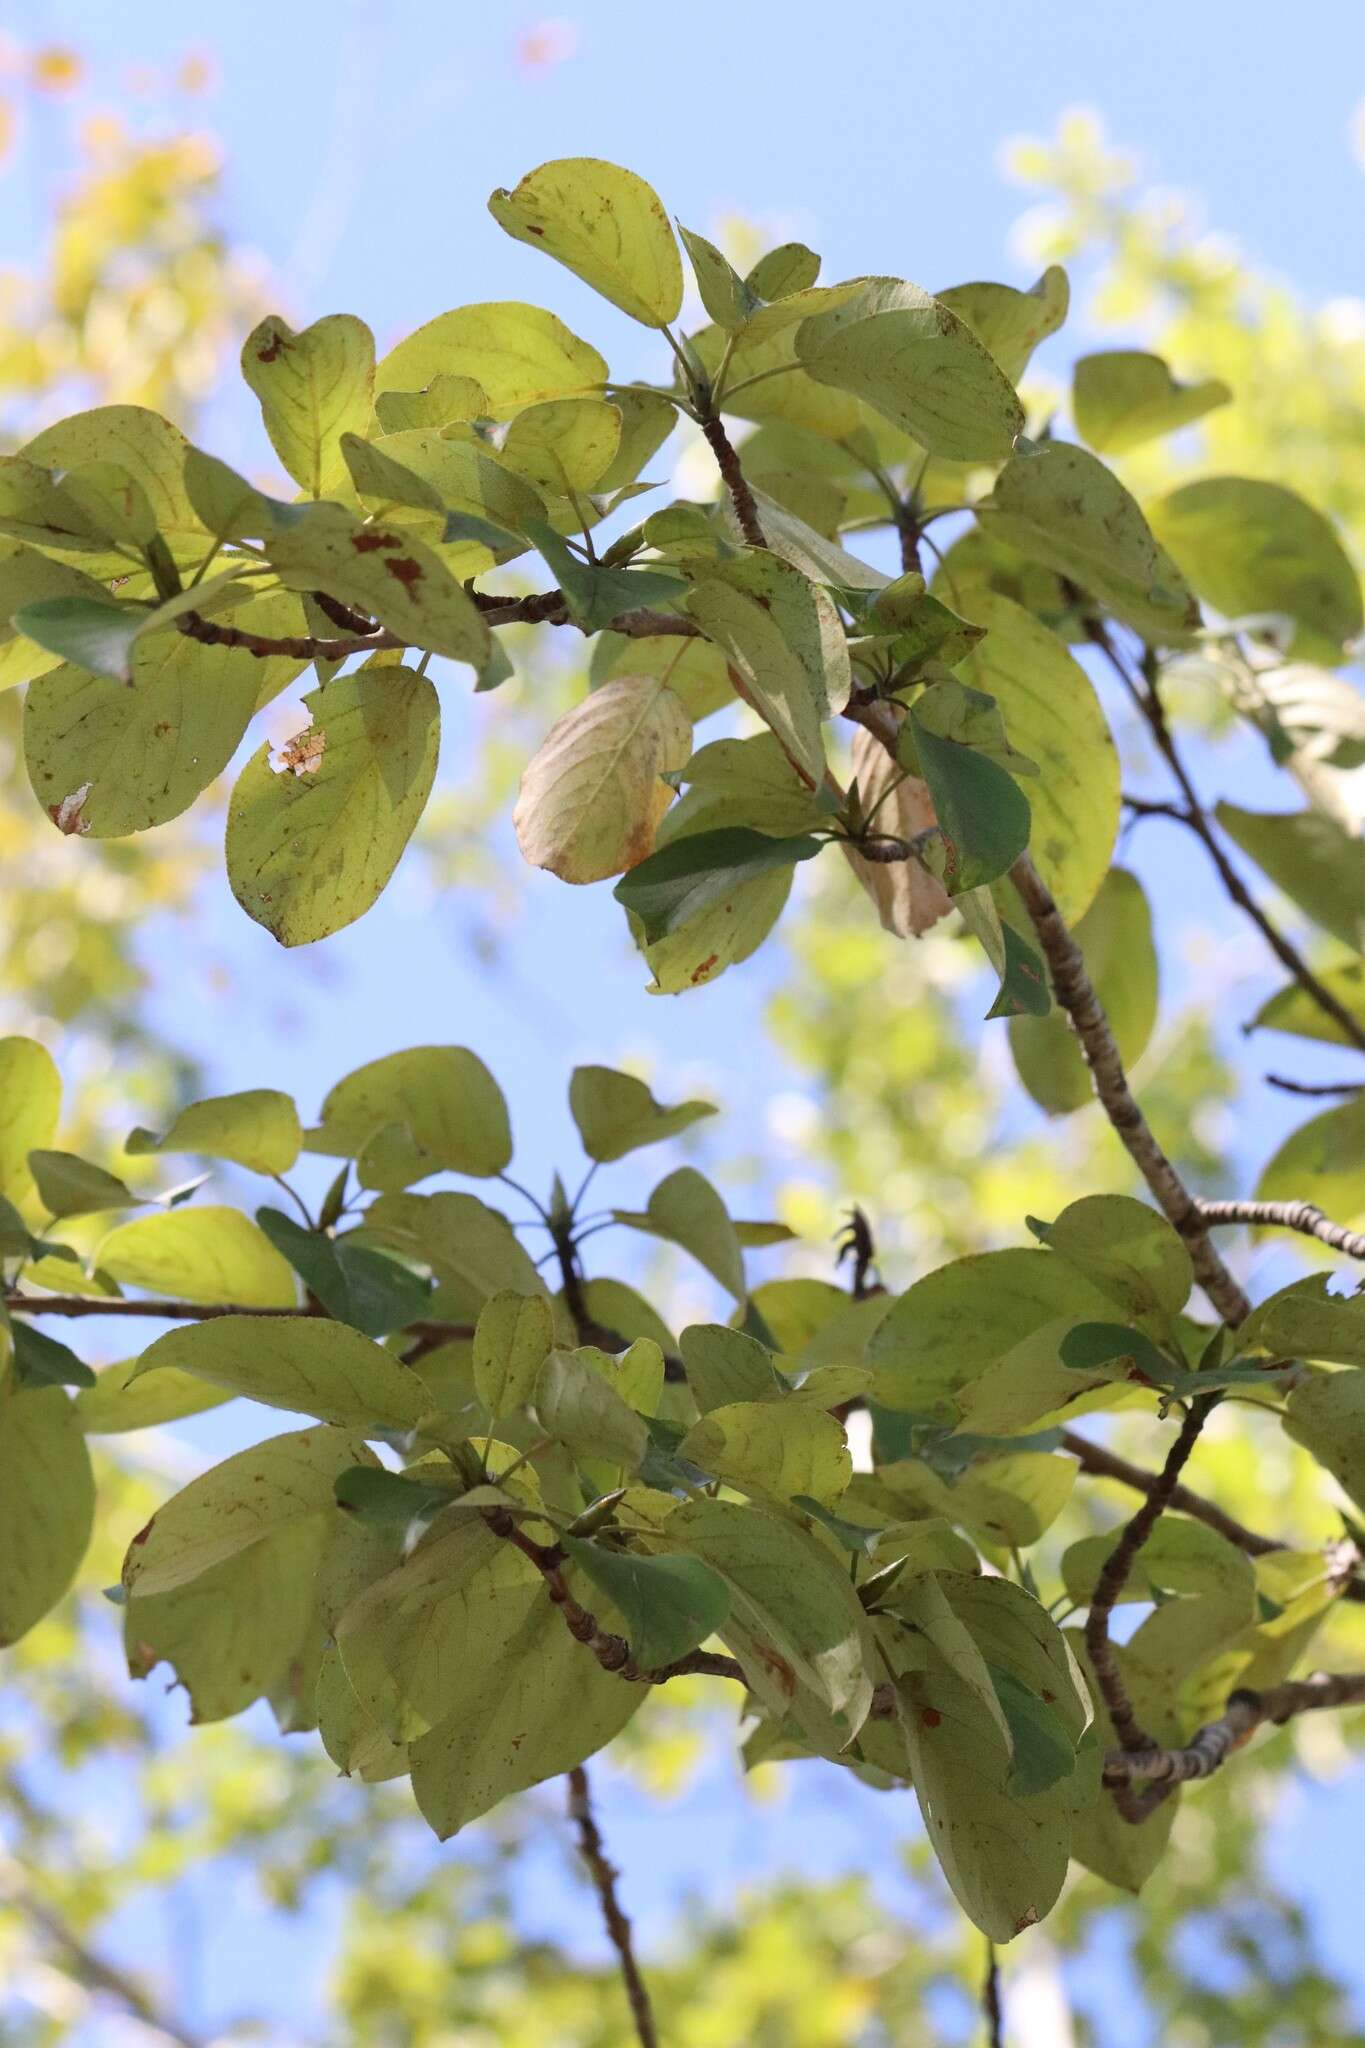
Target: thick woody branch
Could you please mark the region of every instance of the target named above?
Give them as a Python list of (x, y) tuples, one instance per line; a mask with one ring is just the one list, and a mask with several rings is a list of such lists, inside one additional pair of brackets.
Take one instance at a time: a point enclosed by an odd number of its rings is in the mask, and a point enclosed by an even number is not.
[[(1199, 1729), (1188, 1745), (1177, 1749), (1150, 1748), (1106, 1755), (1103, 1781), (1112, 1787), (1132, 1788), (1141, 1785), (1164, 1792), (1179, 1783), (1210, 1777), (1264, 1723), (1281, 1725), (1301, 1713), (1365, 1702), (1365, 1674), (1319, 1674), (1300, 1681), (1289, 1681), (1261, 1692), (1245, 1689), (1233, 1692), (1221, 1717)], [(1142, 1818), (1159, 1801), (1148, 1795), (1137, 1818)]]
[(619, 1902), (616, 1887), (617, 1872), (608, 1859), (592, 1807), (588, 1777), (583, 1766), (576, 1766), (567, 1773), (569, 1815), (577, 1830), (579, 1850), (599, 1899), (606, 1930), (618, 1954), (620, 1970), (640, 2048), (658, 2048), (659, 2040), (649, 1995), (635, 1956), (631, 1923)]
[(1267, 1202), (1253, 1201), (1213, 1201), (1199, 1200), (1196, 1207), (1209, 1225), (1240, 1225), (1286, 1228), (1314, 1237), (1331, 1248), (1357, 1260), (1365, 1260), (1365, 1234), (1350, 1231), (1327, 1218), (1316, 1206), (1304, 1201)]
[(1118, 1047), (1081, 955), (1051, 895), (1026, 853), (1009, 872), (1031, 918), (1049, 967), (1057, 1000), (1070, 1019), (1102, 1107), (1169, 1221), (1187, 1244), (1197, 1279), (1223, 1319), (1234, 1328), (1250, 1314), (1250, 1303), (1211, 1243), (1208, 1226), (1196, 1202), (1152, 1132), (1129, 1087)]
[(729, 494), (744, 539), (751, 546), (765, 548), (767, 543), (751, 488), (744, 476), (739, 457), (719, 417), (712, 415), (701, 419), (702, 431), (715, 457), (722, 480)]

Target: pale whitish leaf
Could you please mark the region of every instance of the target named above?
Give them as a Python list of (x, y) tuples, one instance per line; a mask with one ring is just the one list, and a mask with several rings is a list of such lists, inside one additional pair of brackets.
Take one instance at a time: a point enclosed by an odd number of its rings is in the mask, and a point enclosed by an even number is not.
[(601, 685), (557, 721), (524, 770), (513, 821), (525, 859), (575, 884), (598, 880), (634, 867), (653, 847), (655, 830), (673, 796), (663, 777), (684, 767), (691, 749), (691, 723), (673, 693), (655, 679), (620, 677)]
[[(912, 840), (938, 823), (926, 783), (902, 770), (875, 736), (858, 726), (852, 740), (852, 766), (864, 815), (870, 818), (872, 833)], [(850, 842), (843, 841), (844, 854), (858, 882), (875, 907), (883, 929), (901, 937), (920, 936), (952, 909), (952, 900), (937, 877), (916, 857), (889, 863), (866, 860)]]

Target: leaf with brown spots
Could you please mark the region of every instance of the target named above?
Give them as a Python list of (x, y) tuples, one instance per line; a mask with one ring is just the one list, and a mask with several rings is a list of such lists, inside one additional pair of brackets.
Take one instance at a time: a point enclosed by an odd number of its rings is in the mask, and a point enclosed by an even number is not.
[(374, 341), (366, 324), (351, 315), (330, 315), (297, 334), (276, 315), (265, 319), (248, 336), (241, 355), (242, 375), (261, 405), (265, 427), (276, 453), (291, 477), (315, 499), (345, 479), (346, 470), (339, 443), (343, 433), (365, 434), (373, 417)]
[(476, 606), (436, 553), (409, 528), (386, 524), (369, 525), (339, 506), (316, 506), (300, 524), (269, 536), (266, 545), (272, 563), (288, 587), (301, 591), (318, 590), (372, 618), (410, 644), (481, 668), (489, 657), (489, 633)]
[(598, 159), (572, 158), (552, 161), (525, 176), (513, 191), (497, 189), (489, 199), (489, 210), (509, 235), (543, 249), (633, 318), (652, 328), (664, 327), (675, 319), (682, 305), (683, 279), (679, 252), (665, 210), (652, 188), (634, 173)]

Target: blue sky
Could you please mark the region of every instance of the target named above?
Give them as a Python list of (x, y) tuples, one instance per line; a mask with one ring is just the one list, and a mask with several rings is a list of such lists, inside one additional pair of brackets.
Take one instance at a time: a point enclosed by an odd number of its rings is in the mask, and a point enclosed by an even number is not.
[[(1008, 243), (1022, 200), (997, 167), (1001, 141), (1019, 132), (1048, 133), (1068, 105), (1094, 105), (1115, 138), (1140, 150), (1153, 181), (1201, 194), (1210, 222), (1315, 298), (1363, 292), (1362, 180), (1350, 152), (1349, 119), (1365, 88), (1365, 42), (1349, 5), (1305, 14), (1256, 0), (1152, 0), (1140, 9), (1108, 0), (1027, 8), (1000, 0), (852, 0), (840, 9), (776, 0), (692, 0), (676, 10), (567, 0), (558, 8), (573, 54), (535, 70), (519, 59), (519, 44), (543, 20), (534, 7), (393, 0), (383, 9), (342, 0), (244, 0), (228, 15), (150, 0), (131, 7), (18, 0), (5, 24), (23, 42), (67, 41), (87, 54), (101, 97), (114, 103), (129, 65), (168, 71), (189, 47), (212, 55), (219, 83), (196, 115), (225, 142), (224, 224), (280, 281), (281, 310), (299, 323), (338, 310), (364, 315), (383, 344), (449, 305), (521, 296), (549, 306), (605, 348), (619, 376), (661, 369), (651, 337), (494, 226), (486, 193), (556, 154), (602, 154), (646, 174), (675, 214), (705, 233), (736, 212), (824, 251), (827, 278), (890, 269), (934, 287), (977, 275), (1029, 282)], [(570, 1063), (651, 1050), (663, 1093), (715, 1092), (733, 1111), (717, 1153), (762, 1142), (768, 1097), (790, 1081), (762, 1036), (762, 1005), (781, 958), (775, 951), (696, 998), (651, 1000), (607, 895), (533, 877), (505, 975), (487, 973), (471, 950), (469, 905), (431, 901), (413, 872), (404, 872), (364, 924), (303, 954), (286, 955), (241, 916), (215, 872), (193, 934), (150, 948), (157, 1017), (203, 1060), (211, 1086), (290, 1086), (310, 1116), (328, 1083), (361, 1060), (412, 1042), (466, 1042), (491, 1062), (511, 1099), (522, 1171), (541, 1184), (556, 1160), (577, 1164), (563, 1096)], [(1310, 1800), (1276, 1841), (1282, 1868), (1302, 1874), (1338, 1966), (1359, 1970), (1352, 1932), (1332, 1906), (1343, 1841), (1328, 1801)], [(64, 115), (36, 123), (0, 237), (0, 258), (31, 258), (53, 188), (69, 171)], [(706, 1822), (679, 1814), (676, 1861), (664, 1829), (621, 1846), (656, 1863), (659, 1901), (695, 1873)], [(1215, 910), (1206, 879), (1160, 826), (1139, 840), (1154, 880), (1182, 861), (1180, 926)], [(228, 459), (258, 467), (268, 455), (253, 410), (235, 394), (214, 407), (211, 440)], [(815, 1822), (820, 1866), (856, 1859), (859, 1831), (826, 1818)], [(466, 675), (446, 670), (447, 761), (460, 743)], [(1259, 1095), (1255, 1144), (1294, 1111)], [(773, 1855), (802, 1854), (798, 1819), (771, 1832)], [(654, 1178), (652, 1155), (619, 1185), (643, 1196)], [(240, 1973), (244, 1947), (224, 1949), (219, 1984)], [(1073, 352), (1086, 336), (1083, 318), (1062, 339)]]

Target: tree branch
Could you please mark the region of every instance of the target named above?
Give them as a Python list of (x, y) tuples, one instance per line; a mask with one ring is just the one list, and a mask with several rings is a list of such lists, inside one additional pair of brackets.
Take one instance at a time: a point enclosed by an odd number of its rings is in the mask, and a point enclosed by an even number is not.
[(1308, 1083), (1268, 1072), (1264, 1077), (1267, 1084), (1285, 1092), (1306, 1097), (1346, 1097), (1358, 1095), (1365, 1089), (1365, 1083), (1359, 1082), (1343, 1083)]
[(1365, 1051), (1365, 1028), (1319, 979), (1297, 948), (1266, 915), (1232, 866), (1209, 820), (1168, 725), (1158, 690), (1155, 657), (1149, 649), (1144, 654), (1144, 688), (1129, 671), (1102, 621), (1091, 616), (1083, 622), (1089, 639), (1105, 656), (1144, 719), (1182, 795), (1185, 808), (1152, 806), (1129, 799), (1130, 806), (1141, 813), (1171, 816), (1195, 833), (1207, 850), (1229, 899), (1249, 918), (1290, 975), (1324, 1014), (1331, 1017), (1352, 1044)]
[(767, 543), (751, 488), (744, 476), (739, 457), (730, 441), (720, 418), (714, 414), (709, 414), (701, 419), (702, 431), (715, 457), (722, 480), (728, 490), (740, 528), (746, 542), (752, 547), (767, 548)]
[(1004, 2048), (1005, 2041), (1003, 2004), (997, 1954), (994, 1943), (988, 1939), (986, 1945), (986, 1965), (982, 1985), (981, 2001), (986, 2030), (987, 2048)]
[(616, 1889), (617, 1872), (607, 1858), (591, 1804), (589, 1783), (585, 1767), (575, 1766), (567, 1774), (569, 1816), (577, 1828), (579, 1850), (599, 1899), (607, 1932), (618, 1953), (620, 1970), (640, 2048), (659, 2048), (659, 2040), (648, 1992), (635, 1957), (631, 1924), (619, 1902)]
[(20, 1865), (7, 1861), (0, 1869), (0, 1897), (24, 1915), (63, 1957), (68, 1970), (89, 1992), (109, 1998), (161, 2040), (175, 2048), (201, 2048), (200, 2038), (172, 2017), (163, 2013), (136, 1979), (101, 1956), (60, 1915), (33, 1894), (19, 1879)]
[[(1221, 1718), (1199, 1729), (1188, 1745), (1174, 1750), (1153, 1746), (1141, 1751), (1110, 1752), (1105, 1759), (1102, 1778), (1111, 1788), (1145, 1784), (1164, 1793), (1178, 1783), (1209, 1777), (1265, 1722), (1281, 1725), (1300, 1713), (1365, 1702), (1365, 1674), (1317, 1674), (1303, 1680), (1286, 1682), (1261, 1692), (1242, 1688), (1231, 1695)], [(1144, 1804), (1147, 1812), (1159, 1801), (1150, 1798)]]
[[(417, 644), (380, 627), (369, 633), (350, 633), (337, 637), (260, 635), (209, 620), (196, 612), (188, 612), (176, 621), (180, 631), (200, 644), (239, 649), (261, 659), (279, 656), (291, 659), (337, 661), (377, 651), (402, 651)], [(520, 598), (477, 592), (468, 593), (491, 627), (523, 622), (565, 625), (573, 622), (562, 591), (556, 590)], [(609, 629), (626, 637), (699, 637), (699, 628), (684, 616), (640, 608), (626, 611), (611, 620)]]
[(1213, 1246), (1201, 1210), (1153, 1134), (1128, 1085), (1117, 1044), (1075, 942), (1028, 854), (1022, 855), (1010, 872), (1035, 928), (1050, 969), (1056, 998), (1069, 1017), (1103, 1109), (1168, 1219), (1187, 1244), (1199, 1283), (1224, 1320), (1235, 1328), (1250, 1312), (1250, 1303)]
[(1261, 1227), (1281, 1227), (1305, 1234), (1356, 1260), (1365, 1260), (1365, 1234), (1350, 1231), (1327, 1218), (1316, 1206), (1304, 1201), (1265, 1202), (1257, 1201), (1210, 1201), (1201, 1199), (1196, 1203), (1200, 1213), (1210, 1225), (1247, 1225)]

